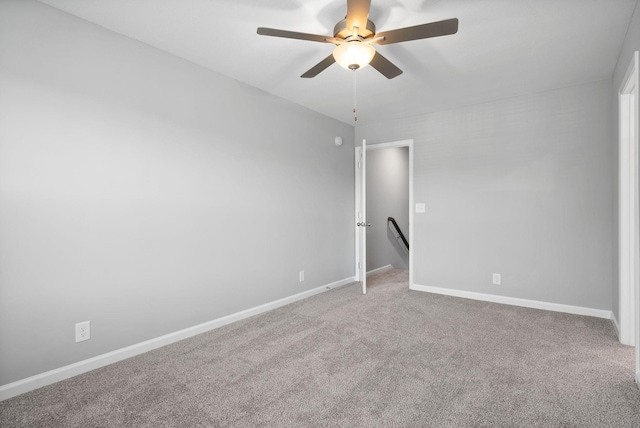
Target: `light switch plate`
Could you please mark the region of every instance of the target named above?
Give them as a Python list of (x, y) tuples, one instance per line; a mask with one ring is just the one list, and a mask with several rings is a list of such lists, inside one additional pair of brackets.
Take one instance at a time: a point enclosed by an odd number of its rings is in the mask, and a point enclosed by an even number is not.
[(426, 208), (424, 203), (416, 203), (416, 209), (415, 207), (416, 213), (424, 213), (426, 212)]

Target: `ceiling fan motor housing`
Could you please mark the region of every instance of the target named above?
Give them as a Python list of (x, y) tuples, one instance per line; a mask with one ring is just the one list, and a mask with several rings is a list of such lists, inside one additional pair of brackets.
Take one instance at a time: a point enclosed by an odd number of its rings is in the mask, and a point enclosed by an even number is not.
[[(353, 29), (348, 29), (346, 23), (346, 17), (345, 19), (337, 23), (334, 28), (334, 37), (345, 40), (348, 40), (353, 37)], [(376, 29), (375, 24), (371, 20), (367, 20), (366, 28), (363, 29), (361, 28), (358, 29), (358, 36), (364, 39), (374, 36)]]

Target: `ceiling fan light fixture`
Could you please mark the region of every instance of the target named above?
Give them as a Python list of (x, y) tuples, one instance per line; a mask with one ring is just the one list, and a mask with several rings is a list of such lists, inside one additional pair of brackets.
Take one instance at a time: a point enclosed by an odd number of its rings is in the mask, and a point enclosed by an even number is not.
[(375, 49), (370, 44), (357, 41), (350, 41), (341, 44), (336, 47), (333, 52), (333, 56), (336, 62), (345, 69), (356, 70), (367, 66), (372, 60), (376, 53)]

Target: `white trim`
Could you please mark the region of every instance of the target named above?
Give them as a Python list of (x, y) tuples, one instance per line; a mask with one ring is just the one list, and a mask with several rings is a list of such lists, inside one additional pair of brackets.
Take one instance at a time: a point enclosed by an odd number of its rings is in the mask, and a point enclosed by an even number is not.
[(372, 270), (367, 272), (367, 276), (371, 275), (385, 271), (392, 269), (393, 267), (390, 263), (389, 265), (383, 266), (379, 268), (375, 269)]
[(55, 383), (123, 360), (173, 343), (190, 337), (216, 329), (234, 322), (242, 320), (307, 298), (317, 294), (355, 282), (355, 277), (350, 277), (281, 299), (194, 326), (110, 352), (20, 380), (12, 383), (0, 386), (0, 402), (35, 389)]
[(371, 151), (389, 149), (387, 148), (408, 147), (413, 144), (413, 139), (404, 140), (393, 142), (373, 144), (367, 144), (367, 150)]
[(414, 238), (414, 214), (415, 210), (414, 197), (414, 147), (413, 140), (408, 140), (409, 156), (409, 229), (409, 242), (411, 249), (409, 252), (409, 287), (413, 286), (414, 274), (414, 257), (416, 245)]
[(504, 296), (465, 291), (438, 287), (419, 285), (414, 284), (411, 288), (413, 290), (451, 296), (510, 305), (572, 314), (583, 315), (607, 319), (612, 319), (612, 311), (560, 304), (524, 299)]
[[(638, 135), (640, 126), (638, 120), (639, 54), (636, 50), (618, 92), (619, 104), (619, 169), (618, 200), (619, 216), (618, 220), (619, 254), (619, 300), (620, 334), (619, 339), (621, 343), (633, 346), (640, 341), (640, 325), (637, 319), (639, 310), (637, 301), (640, 290), (636, 290), (638, 286), (639, 267), (637, 261), (639, 252), (637, 239), (638, 233), (638, 171), (639, 167), (637, 159), (639, 150)], [(640, 356), (636, 356), (636, 365), (640, 371)]]

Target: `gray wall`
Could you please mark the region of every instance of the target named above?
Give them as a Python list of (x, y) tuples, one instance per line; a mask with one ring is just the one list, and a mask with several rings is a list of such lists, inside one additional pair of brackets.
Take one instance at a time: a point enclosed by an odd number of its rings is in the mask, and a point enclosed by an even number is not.
[[(414, 138), (414, 203), (426, 203), (426, 214), (414, 214), (414, 282), (419, 285), (433, 286), (599, 309), (611, 309), (614, 271), (612, 226), (614, 214), (612, 194), (614, 175), (610, 100), (612, 89), (611, 81), (607, 80), (377, 124), (359, 126), (356, 130), (356, 142), (366, 138), (368, 144)], [(492, 285), (492, 273), (501, 273), (503, 286)]]
[[(0, 380), (1, 385), (349, 277), (354, 274), (353, 201), (353, 128), (36, 2), (7, 0), (0, 3)], [(74, 323), (91, 319), (92, 340), (74, 344)], [(339, 148), (332, 143), (339, 134), (347, 143)], [(306, 282), (298, 283), (298, 270), (306, 270)]]
[(635, 11), (622, 49), (615, 70), (613, 78), (612, 105), (612, 118), (614, 125), (612, 129), (612, 141), (615, 146), (615, 154), (613, 158), (614, 178), (615, 176), (614, 185), (612, 189), (613, 203), (615, 210), (615, 221), (613, 227), (613, 233), (615, 237), (614, 250), (615, 256), (614, 261), (615, 273), (612, 302), (614, 315), (619, 321), (619, 288), (618, 265), (619, 261), (618, 256), (618, 190), (619, 186), (618, 173), (618, 158), (619, 154), (618, 149), (619, 133), (618, 124), (619, 116), (618, 93), (624, 77), (632, 60), (633, 53), (640, 50), (640, 7), (637, 6)]
[(396, 240), (387, 223), (388, 216), (394, 217), (405, 236), (409, 240), (409, 156), (408, 147), (399, 147), (380, 150), (367, 150), (367, 220), (371, 225), (367, 230), (367, 271), (390, 265), (400, 269), (408, 269), (409, 265), (408, 252), (402, 243)]

